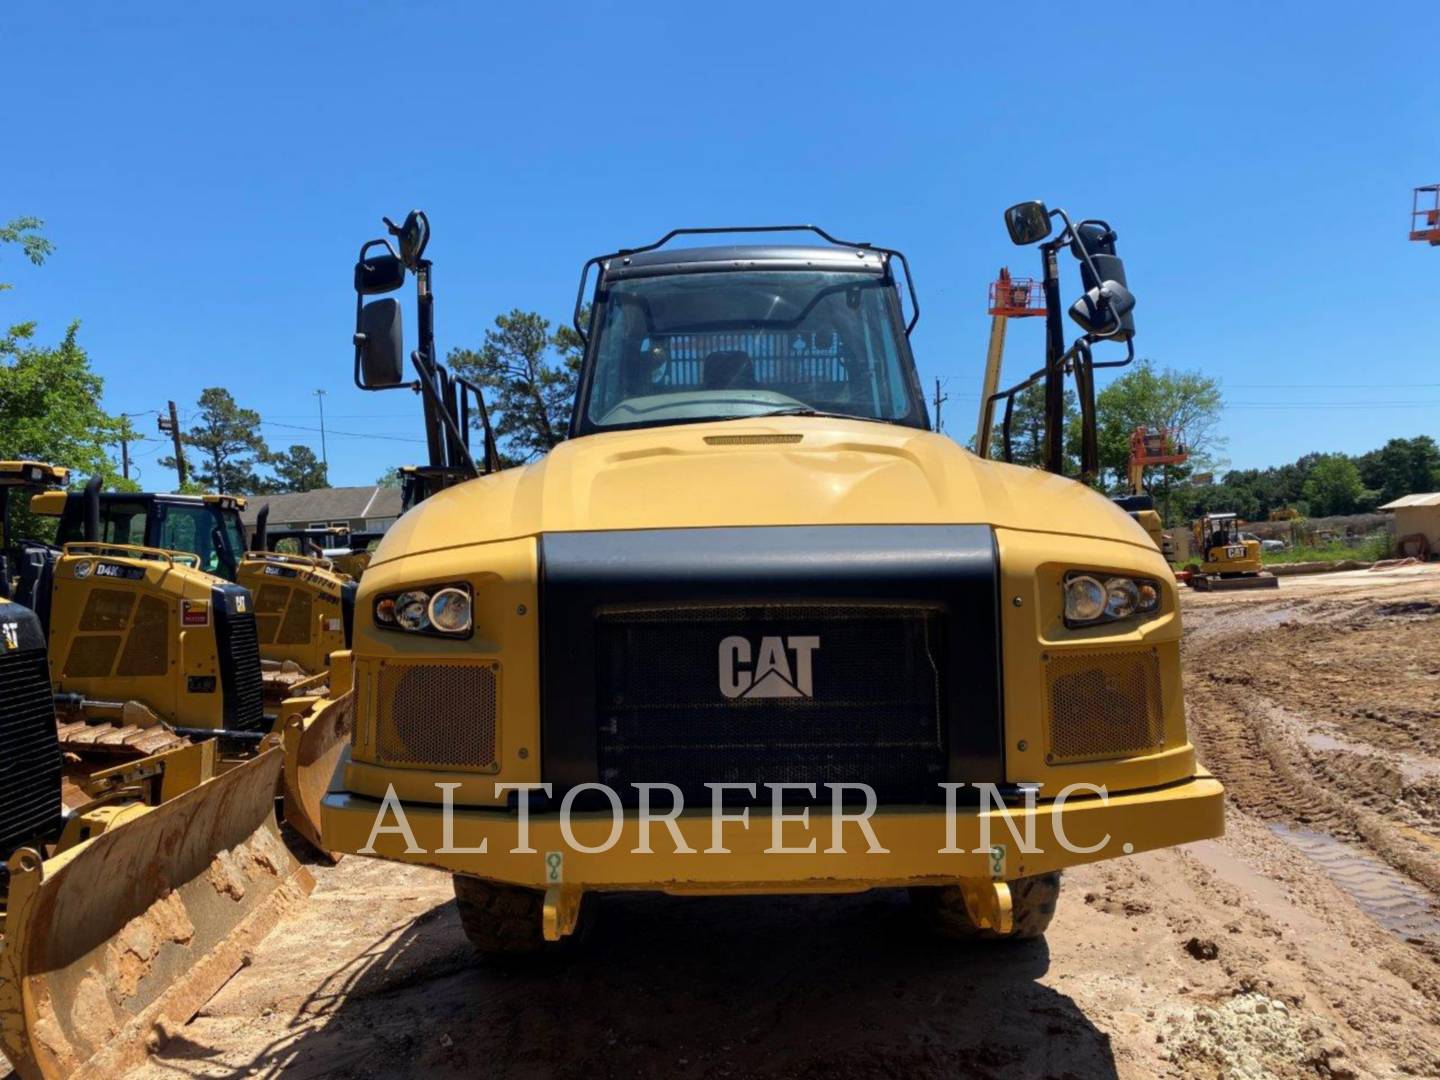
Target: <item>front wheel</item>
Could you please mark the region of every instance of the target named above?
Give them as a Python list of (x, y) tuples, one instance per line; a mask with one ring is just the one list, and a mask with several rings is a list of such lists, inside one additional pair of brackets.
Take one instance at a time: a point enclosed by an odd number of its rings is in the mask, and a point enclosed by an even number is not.
[(968, 940), (1030, 940), (1043, 937), (1054, 915), (1060, 890), (1060, 872), (1056, 872), (1018, 879), (1008, 883), (1012, 902), (1013, 927), (1009, 935), (976, 926), (970, 915), (959, 886), (913, 887), (909, 890), (912, 904), (925, 925), (940, 937)]

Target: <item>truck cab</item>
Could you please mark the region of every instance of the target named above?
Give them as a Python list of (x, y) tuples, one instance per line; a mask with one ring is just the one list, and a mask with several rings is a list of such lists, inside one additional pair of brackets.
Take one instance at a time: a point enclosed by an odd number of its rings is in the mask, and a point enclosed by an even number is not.
[[(575, 928), (588, 895), (609, 890), (660, 889), (674, 894), (836, 892), (908, 885), (924, 909), (992, 937), (1043, 933), (1064, 867), (1219, 834), (1222, 788), (1197, 762), (1185, 728), (1179, 669), (1180, 616), (1173, 575), (1145, 531), (1102, 494), (1062, 476), (979, 458), (931, 429), (908, 336), (917, 314), (902, 255), (821, 235), (827, 244), (672, 247), (665, 242), (592, 259), (585, 353), (569, 438), (539, 461), (442, 486), (405, 513), (380, 542), (359, 589), (353, 655), (353, 748), (323, 806), (324, 841), (334, 849), (452, 869), (467, 931), (487, 953), (558, 940)], [(401, 381), (387, 341), (399, 340), (398, 315), (359, 311), (356, 380), (372, 388)], [(427, 402), (457, 395), (453, 377), (431, 364), (423, 315), (417, 370)], [(1034, 842), (1017, 843), (1006, 817)]]

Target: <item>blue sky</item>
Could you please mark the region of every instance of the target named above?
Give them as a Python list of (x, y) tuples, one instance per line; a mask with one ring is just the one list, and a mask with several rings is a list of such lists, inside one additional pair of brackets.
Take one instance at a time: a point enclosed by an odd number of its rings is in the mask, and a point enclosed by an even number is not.
[[(0, 164), (0, 217), (40, 215), (58, 250), (40, 271), (4, 252), (0, 323), (35, 317), (50, 340), (77, 316), (112, 412), (154, 411), (173, 395), (187, 412), (204, 386), (223, 385), (262, 414), (271, 447), (319, 443), (315, 388), (325, 388), (332, 481), (359, 484), (423, 453), (418, 402), (404, 393), (364, 394), (350, 386), (353, 256), (385, 215), (423, 206), (433, 222), (439, 345), (475, 345), (496, 313), (518, 306), (565, 319), (585, 257), (654, 238), (675, 225), (816, 221), (839, 235), (900, 246), (912, 259), (924, 313), (913, 340), (924, 381), (945, 378), (947, 431), (963, 439), (971, 432), (988, 325), (984, 289), (1000, 265), (1030, 274), (1038, 256), (1007, 244), (1000, 210), (1031, 197), (1115, 224), (1136, 296), (1139, 353), (1167, 366), (1204, 370), (1223, 382), (1228, 459), (1236, 468), (1281, 463), (1310, 450), (1362, 452), (1395, 435), (1440, 434), (1440, 250), (1406, 242), (1411, 186), (1440, 181), (1440, 17), (1427, 7), (1268, 4), (1094, 8), (1083, 20), (1044, 5), (629, 3), (506, 5), (443, 3), (231, 5), (222, 19), (210, 5), (7, 4), (0, 18), (4, 159)], [(1036, 367), (1042, 331), (1035, 320), (1011, 328), (1008, 372)], [(155, 440), (135, 448), (146, 486), (172, 485)], [(155, 438), (153, 415), (135, 421)]]

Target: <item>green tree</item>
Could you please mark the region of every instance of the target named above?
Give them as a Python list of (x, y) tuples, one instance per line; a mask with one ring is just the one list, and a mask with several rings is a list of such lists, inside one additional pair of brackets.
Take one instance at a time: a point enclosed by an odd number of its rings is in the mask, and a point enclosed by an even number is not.
[(13, 327), (10, 336), (0, 341), (0, 458), (30, 458), (68, 466), (78, 477), (100, 475), (109, 487), (119, 481), (118, 469), (108, 453), (120, 430), (120, 421), (100, 408), (104, 380), (91, 369), (86, 351), (77, 341), (79, 324), (72, 322), (60, 344), (52, 347), (33, 344), (30, 330)]
[[(202, 489), (222, 493), (240, 494), (263, 493), (269, 483), (257, 473), (256, 467), (272, 457), (259, 430), (261, 419), (258, 412), (238, 406), (230, 392), (224, 388), (214, 387), (203, 390), (198, 400), (199, 410), (197, 421), (182, 437), (183, 443), (195, 449), (199, 460), (193, 478)], [(172, 456), (160, 460), (162, 466), (173, 468), (177, 465)]]
[(401, 485), (399, 467), (392, 467), (384, 472), (376, 481), (377, 486), (385, 488), (399, 488)]
[[(24, 216), (13, 219), (0, 227), (0, 244), (19, 244), (24, 255), (34, 266), (42, 265), (46, 257), (54, 251), (53, 244), (38, 231), (43, 225), (43, 221), (35, 217)], [(0, 281), (0, 291), (5, 291), (13, 287), (9, 284)]]
[[(1045, 385), (1041, 381), (1016, 394), (1011, 419), (1011, 459), (1014, 464), (1040, 468), (1045, 466), (1046, 446)], [(1064, 401), (1066, 434), (1065, 443), (1066, 471), (1070, 474), (1078, 473), (1080, 448), (1080, 418), (1077, 398), (1073, 391), (1066, 389)], [(997, 402), (994, 427), (991, 438), (991, 457), (1003, 460), (1003, 429), (1004, 405)]]
[(1388, 441), (1384, 447), (1361, 456), (1356, 462), (1365, 486), (1377, 490), (1381, 503), (1387, 503), (1404, 495), (1440, 489), (1440, 447), (1432, 436), (1421, 435), (1414, 438), (1395, 438)]
[(480, 350), (456, 348), (447, 355), (448, 366), (487, 389), (487, 405), (505, 463), (524, 463), (546, 453), (566, 437), (584, 347), (573, 329), (564, 323), (552, 332), (552, 324), (537, 313), (514, 310), (496, 317), (494, 327), (487, 330)]
[(1376, 502), (1376, 493), (1365, 488), (1358, 468), (1354, 461), (1342, 454), (1328, 454), (1319, 456), (1310, 470), (1303, 489), (1304, 499), (1309, 514), (1315, 517), (1356, 513), (1373, 508)]
[(303, 492), (328, 487), (327, 469), (310, 448), (296, 443), (284, 451), (272, 455), (267, 459), (275, 474), (274, 490), (280, 492)]
[(1209, 467), (1225, 442), (1218, 432), (1223, 400), (1217, 381), (1198, 372), (1157, 369), (1149, 359), (1143, 360), (1098, 393), (1096, 402), (1100, 465), (1103, 473), (1110, 473), (1115, 488), (1126, 488), (1131, 433), (1138, 427), (1168, 430), (1185, 445), (1191, 459), (1185, 472)]

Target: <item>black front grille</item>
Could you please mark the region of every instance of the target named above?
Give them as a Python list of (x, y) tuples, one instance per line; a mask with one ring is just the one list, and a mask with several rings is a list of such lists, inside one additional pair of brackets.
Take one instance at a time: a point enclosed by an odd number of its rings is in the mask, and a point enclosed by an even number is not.
[[(828, 782), (868, 783), (881, 802), (927, 802), (936, 798), (947, 772), (945, 614), (937, 608), (880, 604), (769, 604), (610, 609), (596, 620), (598, 760), (600, 779), (634, 801), (634, 783), (673, 783), (690, 803), (711, 798), (705, 783), (815, 783), (817, 801), (829, 802)], [(761, 785), (757, 797), (770, 796)]]
[(5, 651), (0, 644), (0, 861), (18, 846), (33, 843), (53, 832), (61, 813), (61, 760), (47, 659), (44, 650)]
[(241, 586), (227, 585), (214, 587), (212, 604), (215, 614), (215, 626), (220, 657), (224, 727), (229, 730), (250, 731), (265, 730), (264, 699), (257, 631), (250, 592)]

